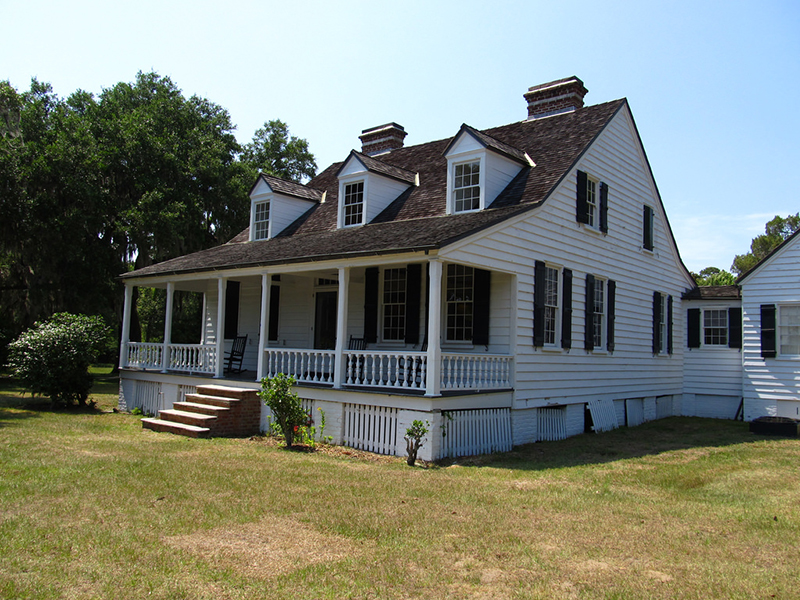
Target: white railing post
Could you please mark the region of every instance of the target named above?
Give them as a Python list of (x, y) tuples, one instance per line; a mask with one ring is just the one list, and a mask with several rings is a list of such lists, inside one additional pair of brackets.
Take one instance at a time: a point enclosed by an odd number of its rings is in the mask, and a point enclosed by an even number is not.
[(162, 372), (167, 373), (169, 368), (170, 355), (169, 346), (171, 341), (173, 306), (174, 286), (174, 282), (167, 282), (167, 290), (165, 316), (163, 349), (162, 356)]
[(441, 358), (441, 297), (442, 275), (442, 264), (439, 260), (430, 259), (429, 264), (429, 274), (428, 331), (427, 367), (426, 388), (426, 396), (440, 396)]
[(260, 381), (264, 376), (264, 365), (265, 351), (267, 343), (267, 338), (269, 330), (268, 325), (270, 316), (269, 312), (271, 287), (270, 282), (271, 281), (269, 273), (265, 272), (262, 276), (262, 286), (260, 316), (260, 325), (258, 351), (257, 376), (256, 381)]
[(347, 319), (349, 287), (350, 267), (340, 267), (338, 275), (339, 279), (337, 317), (337, 331), (334, 362), (334, 388), (341, 388), (344, 374), (344, 356), (345, 340), (347, 329)]
[(130, 325), (132, 305), (133, 289), (134, 285), (125, 284), (124, 301), (123, 311), (122, 328), (120, 347), (119, 368), (124, 368), (128, 366), (128, 345), (130, 341)]
[(221, 276), (218, 280), (217, 292), (218, 296), (217, 309), (217, 318), (215, 335), (216, 353), (216, 367), (215, 378), (222, 378), (224, 374), (224, 331), (226, 291), (226, 287), (227, 279)]

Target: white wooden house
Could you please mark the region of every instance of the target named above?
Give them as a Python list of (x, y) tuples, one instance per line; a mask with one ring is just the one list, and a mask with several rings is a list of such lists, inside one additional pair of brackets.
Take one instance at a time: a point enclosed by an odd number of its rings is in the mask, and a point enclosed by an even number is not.
[[(403, 433), (414, 418), (429, 422), (430, 428), (422, 459), (510, 449), (511, 445), (550, 439), (681, 413), (686, 343), (673, 343), (674, 332), (685, 331), (684, 294), (695, 286), (682, 262), (626, 99), (583, 107), (584, 84), (575, 77), (529, 88), (527, 119), (481, 132), (465, 124), (451, 138), (404, 148), (405, 130), (394, 123), (361, 132), (362, 147), (303, 185), (261, 175), (253, 188), (251, 226), (227, 244), (124, 274), (126, 298), (121, 357), (121, 405), (168, 408), (202, 382), (223, 382), (256, 389), (261, 378), (283, 372), (296, 377), (298, 392), (312, 410), (325, 410), (326, 432), (337, 442), (380, 452), (404, 454)], [(168, 300), (164, 344), (136, 344), (127, 339), (133, 286), (166, 287)], [(175, 289), (204, 293), (204, 328), (198, 344), (180, 345), (170, 343), (171, 300)], [(226, 381), (222, 357), (234, 337), (248, 335), (244, 364), (246, 380)]]
[(800, 319), (800, 230), (790, 237), (755, 267), (737, 280), (742, 292), (743, 337), (743, 377), (744, 419), (749, 421), (762, 416), (779, 416), (800, 419)]

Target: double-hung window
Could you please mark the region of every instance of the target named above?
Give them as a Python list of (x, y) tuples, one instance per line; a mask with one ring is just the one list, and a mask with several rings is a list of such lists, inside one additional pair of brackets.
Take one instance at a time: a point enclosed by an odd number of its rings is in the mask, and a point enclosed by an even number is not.
[(577, 180), (576, 220), (590, 228), (604, 233), (608, 233), (608, 205), (609, 189), (608, 185), (582, 171), (577, 171)]
[(587, 225), (590, 227), (597, 228), (597, 182), (591, 178), (587, 178), (586, 196), (587, 216)]
[(266, 201), (264, 202), (259, 202), (254, 205), (254, 240), (263, 240), (268, 239), (269, 231), (270, 202)]
[(469, 341), (473, 340), (474, 288), (474, 268), (456, 264), (448, 264), (446, 278), (446, 341)]
[(605, 281), (600, 279), (595, 279), (593, 293), (590, 300), (593, 306), (593, 310), (592, 331), (594, 348), (602, 348), (604, 344), (603, 338), (605, 329), (605, 292), (604, 287)]
[(703, 309), (703, 346), (728, 346), (728, 308), (722, 309)]
[(344, 226), (360, 225), (363, 223), (364, 207), (364, 182), (360, 181), (355, 183), (345, 184), (344, 189), (343, 218)]
[(800, 356), (800, 304), (779, 305), (778, 313), (779, 317), (778, 322), (779, 338), (779, 354), (783, 356)]
[(480, 161), (473, 161), (454, 165), (453, 192), (453, 212), (457, 213), (476, 210), (480, 209)]
[(407, 276), (405, 268), (391, 268), (383, 270), (383, 317), (382, 340), (387, 341), (401, 341), (405, 340), (406, 324), (406, 281)]
[(559, 307), (559, 270), (551, 267), (545, 267), (544, 320), (544, 345), (555, 345), (557, 338), (558, 319)]

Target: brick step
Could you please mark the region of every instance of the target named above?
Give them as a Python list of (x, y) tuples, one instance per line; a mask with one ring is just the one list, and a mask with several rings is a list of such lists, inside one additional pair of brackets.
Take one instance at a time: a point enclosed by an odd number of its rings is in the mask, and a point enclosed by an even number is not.
[(189, 403), (226, 408), (230, 408), (241, 402), (241, 400), (233, 398), (209, 395), (198, 393), (188, 393), (184, 396)]
[(258, 391), (254, 389), (242, 388), (212, 384), (197, 386), (197, 393), (203, 395), (226, 398), (241, 400), (246, 399), (258, 399)]
[(199, 438), (209, 437), (210, 429), (206, 427), (201, 427), (170, 421), (166, 421), (155, 418), (142, 418), (142, 423), (143, 429), (148, 429), (159, 432), (171, 433), (188, 437)]
[(213, 429), (213, 426), (217, 419), (217, 416), (207, 415), (196, 412), (190, 412), (172, 409), (159, 410), (159, 417), (161, 420), (174, 422)]
[(206, 415), (217, 416), (227, 411), (231, 411), (229, 407), (224, 407), (207, 404), (190, 402), (175, 402), (173, 405), (173, 409), (188, 412), (192, 412)]

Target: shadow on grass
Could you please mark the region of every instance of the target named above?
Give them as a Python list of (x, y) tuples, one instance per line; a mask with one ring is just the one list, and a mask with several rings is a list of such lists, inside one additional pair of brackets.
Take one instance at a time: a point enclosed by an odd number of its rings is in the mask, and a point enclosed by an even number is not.
[(746, 422), (690, 417), (672, 417), (654, 421), (635, 427), (623, 427), (609, 432), (597, 434), (589, 433), (554, 442), (542, 442), (515, 447), (512, 452), (438, 461), (439, 465), (444, 467), (456, 464), (464, 466), (480, 466), (521, 470), (541, 470), (598, 464), (657, 455), (665, 452), (698, 448), (721, 448), (771, 438), (750, 433)]

